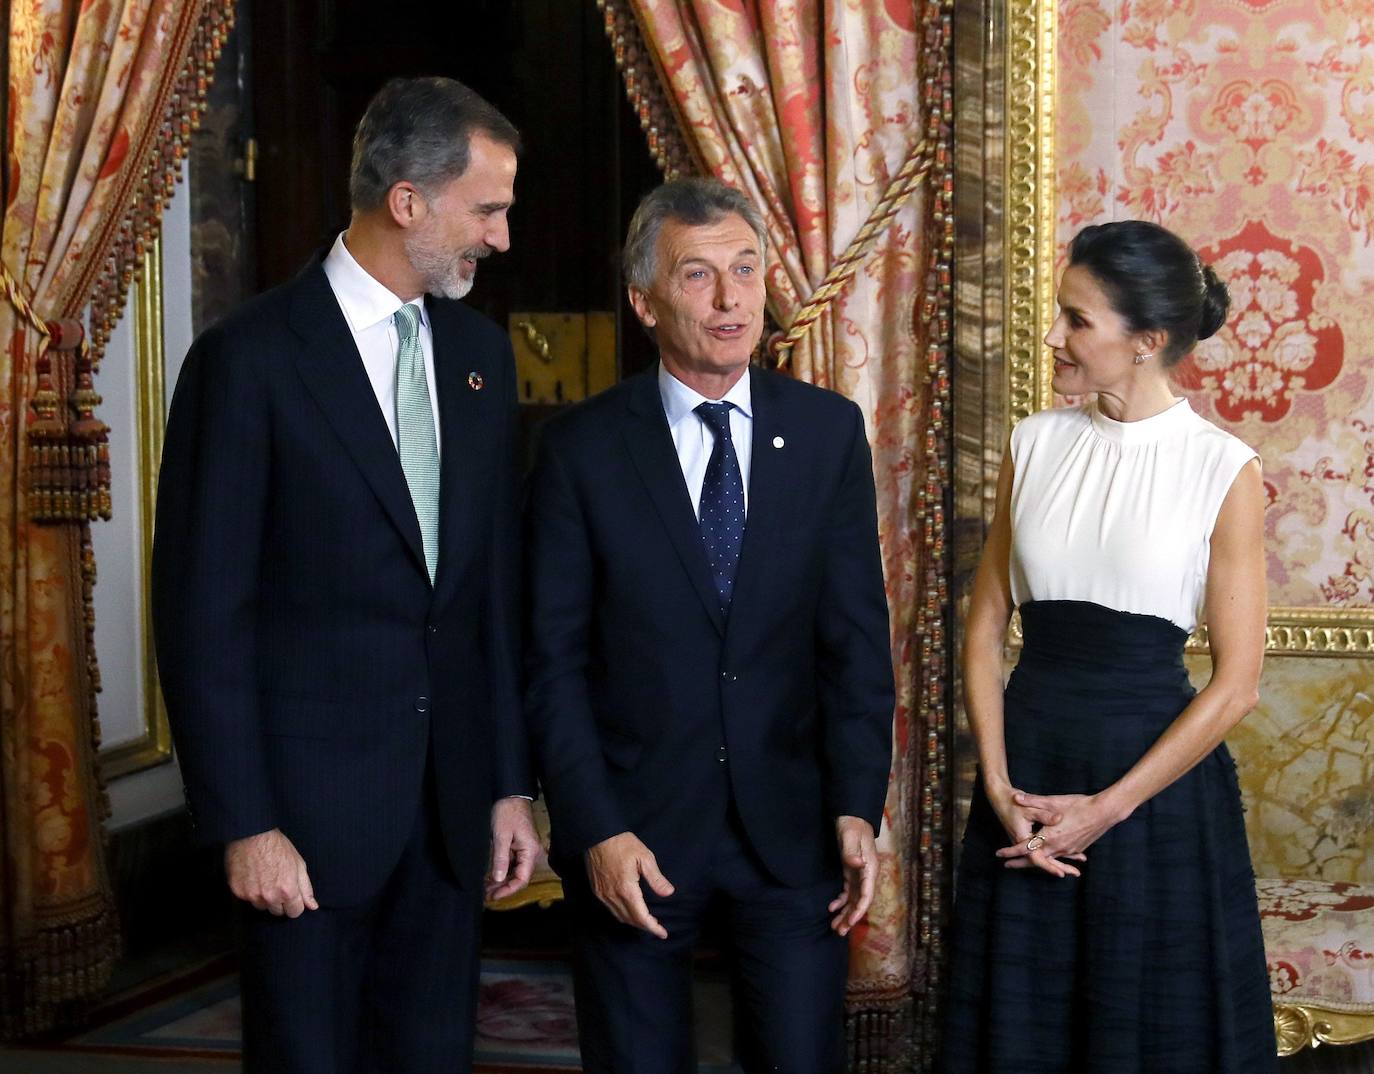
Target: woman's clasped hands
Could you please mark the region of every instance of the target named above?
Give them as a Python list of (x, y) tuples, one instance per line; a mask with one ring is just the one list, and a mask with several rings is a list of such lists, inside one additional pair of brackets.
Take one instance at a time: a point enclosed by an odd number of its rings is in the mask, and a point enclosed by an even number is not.
[(1013, 843), (995, 852), (1012, 869), (1039, 868), (1057, 877), (1082, 875), (1071, 862), (1086, 862), (1088, 848), (1123, 818), (1101, 795), (1038, 795), (1026, 793), (1007, 784), (988, 790), (988, 798)]
[(1032, 835), (998, 851), (997, 856), (1005, 859), (1009, 868), (1039, 867), (1057, 876), (1082, 874), (1069, 861), (1087, 861), (1086, 850), (1113, 827), (1131, 814), (1129, 810), (1122, 812), (1102, 794), (1035, 795), (1013, 790), (1011, 799), (1017, 807), (1040, 818), (1050, 816), (1049, 820), (1040, 820), (1041, 827)]

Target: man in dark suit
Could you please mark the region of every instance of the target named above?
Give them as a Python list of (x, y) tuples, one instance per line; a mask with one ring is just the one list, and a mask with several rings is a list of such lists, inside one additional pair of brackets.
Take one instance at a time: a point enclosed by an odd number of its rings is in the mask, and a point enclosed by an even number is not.
[(490, 104), (451, 79), (392, 81), (373, 99), (355, 135), (349, 228), (293, 281), (259, 297), (197, 338), (180, 375), (164, 440), (153, 565), (153, 605), (160, 673), (194, 821), (204, 839), (223, 844), (229, 887), (240, 900), (245, 1070), (328, 1074), (470, 1070), (477, 980), (477, 932), (484, 895), (507, 895), (527, 883), (538, 849), (527, 797), (533, 791), (518, 686), (518, 523), (513, 359), (504, 332), (460, 303), (483, 256), (506, 249), (519, 135)]
[(666, 183), (643, 200), (631, 224), (624, 255), (630, 302), (658, 345), (661, 363), (549, 422), (542, 437), (528, 512), (530, 631), (527, 713), (551, 813), (555, 860), (578, 925), (576, 985), (584, 1068), (590, 1072), (692, 1072), (691, 955), (707, 907), (723, 904), (736, 971), (736, 1016), (748, 1071), (831, 1074), (844, 1068), (843, 1009), (848, 933), (869, 908), (878, 865), (875, 843), (889, 775), (894, 694), (870, 455), (859, 408), (837, 395), (748, 364), (763, 327), (765, 233), (756, 211), (741, 194), (713, 180)]

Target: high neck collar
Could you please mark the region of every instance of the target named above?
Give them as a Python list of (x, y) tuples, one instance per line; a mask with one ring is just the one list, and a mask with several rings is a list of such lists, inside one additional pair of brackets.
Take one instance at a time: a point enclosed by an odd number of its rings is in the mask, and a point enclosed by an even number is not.
[(1190, 404), (1186, 398), (1180, 398), (1166, 409), (1147, 418), (1128, 422), (1117, 421), (1104, 414), (1096, 400), (1091, 404), (1089, 409), (1094, 430), (1105, 439), (1126, 446), (1154, 442), (1181, 428), (1193, 414)]

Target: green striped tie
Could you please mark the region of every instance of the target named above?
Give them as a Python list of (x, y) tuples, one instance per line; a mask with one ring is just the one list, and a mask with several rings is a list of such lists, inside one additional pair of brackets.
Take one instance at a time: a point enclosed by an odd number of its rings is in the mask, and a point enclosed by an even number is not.
[(400, 339), (398, 353), (396, 391), (397, 438), (400, 458), (418, 520), (429, 578), (434, 582), (438, 560), (438, 549), (440, 469), (436, 433), (426, 377), (424, 358), (418, 335), (420, 312), (417, 305), (407, 303), (395, 312), (394, 319)]

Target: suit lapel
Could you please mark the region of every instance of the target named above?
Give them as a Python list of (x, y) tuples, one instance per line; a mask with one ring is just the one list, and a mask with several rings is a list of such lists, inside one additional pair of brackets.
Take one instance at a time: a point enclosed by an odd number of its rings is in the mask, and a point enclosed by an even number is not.
[(655, 367), (635, 379), (629, 395), (625, 432), (627, 448), (653, 502), (677, 555), (718, 631), (724, 634), (725, 622), (710, 574), (705, 548), (658, 391)]
[[(752, 412), (750, 475), (748, 485), (746, 524), (731, 605), (733, 617), (736, 608), (746, 606), (752, 594), (753, 584), (769, 554), (768, 541), (776, 535), (779, 510), (790, 477), (786, 462), (786, 436), (775, 375), (752, 369), (750, 389)], [(784, 448), (774, 447), (775, 437), (782, 437)]]
[(482, 378), (481, 383), (497, 383), (493, 370), (487, 367), (488, 356), (468, 352), (457, 320), (446, 302), (429, 299), (427, 303), (433, 336), (435, 378), (439, 404), (441, 439), (440, 545), (442, 549), (435, 586), (437, 603), (443, 603), (460, 574), (464, 553), (480, 544), (473, 529), (479, 515), (463, 508), (471, 499), (464, 487), (465, 474), (470, 473), (468, 466), (483, 456), (475, 439), (483, 433), (483, 425), (477, 412), (481, 399), (468, 382), (469, 372), (477, 372)]
[(307, 344), (295, 355), (298, 372), (343, 445), (373, 491), (421, 570), (426, 570), (420, 530), (398, 454), (348, 326), (318, 259), (299, 277), (290, 315), (292, 328)]

